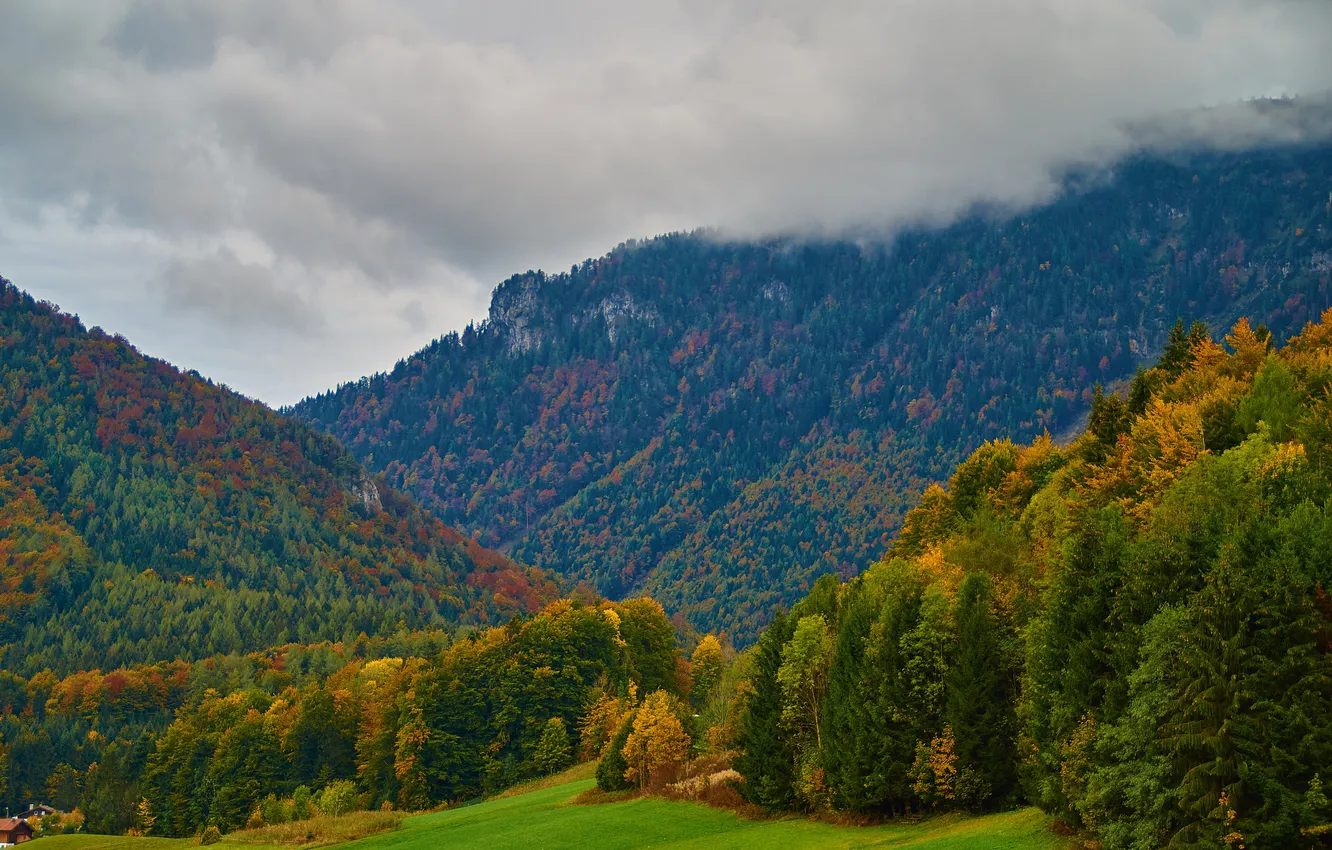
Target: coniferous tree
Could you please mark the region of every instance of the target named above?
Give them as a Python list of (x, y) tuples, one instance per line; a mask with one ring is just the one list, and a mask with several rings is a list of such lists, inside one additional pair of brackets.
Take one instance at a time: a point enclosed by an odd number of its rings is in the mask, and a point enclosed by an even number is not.
[(749, 801), (770, 809), (789, 808), (795, 801), (793, 786), (795, 777), (796, 755), (790, 736), (784, 731), (782, 721), (784, 701), (778, 674), (781, 668), (783, 648), (794, 632), (794, 624), (788, 616), (779, 612), (760, 638), (754, 650), (754, 674), (750, 684), (751, 690), (746, 699), (741, 722), (735, 769), (745, 778), (740, 791)]
[(862, 582), (853, 582), (848, 588), (843, 599), (834, 658), (828, 674), (827, 698), (824, 710), (823, 762), (834, 802), (839, 807), (856, 811), (871, 810), (879, 800), (872, 799), (865, 780), (873, 769), (873, 753), (867, 737), (877, 731), (871, 703), (880, 677), (878, 668), (869, 661), (868, 644), (873, 623), (873, 601)]
[(975, 798), (963, 802), (986, 810), (1008, 802), (1016, 795), (1015, 750), (1016, 722), (1008, 660), (1002, 650), (1000, 629), (991, 610), (992, 599), (989, 576), (975, 572), (967, 577), (958, 592), (957, 614), (958, 638), (955, 655), (949, 668), (946, 716), (954, 737), (958, 771), (970, 770), (974, 778)]
[(607, 792), (626, 790), (632, 787), (632, 783), (624, 776), (629, 766), (624, 754), (624, 748), (632, 731), (635, 712), (630, 711), (621, 721), (619, 729), (614, 733), (603, 750), (596, 771), (597, 788)]

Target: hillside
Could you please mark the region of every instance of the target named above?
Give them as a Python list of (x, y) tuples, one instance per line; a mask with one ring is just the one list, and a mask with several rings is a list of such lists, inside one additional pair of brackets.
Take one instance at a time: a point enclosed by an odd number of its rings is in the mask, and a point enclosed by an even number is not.
[(1332, 834), (1332, 806), (1324, 789), (1332, 756), (1332, 368), (1331, 309), (1283, 346), (1241, 320), (1219, 345), (1200, 327), (1174, 338), (1157, 365), (1136, 378), (1125, 397), (1097, 397), (1085, 433), (1063, 448), (1042, 437), (1024, 446), (1002, 439), (986, 443), (959, 466), (945, 488), (929, 488), (885, 559), (846, 585), (827, 580), (766, 630), (754, 649), (752, 687), (737, 741), (742, 754), (735, 762), (751, 800), (777, 808), (888, 812), (910, 807), (987, 811), (1031, 801), (1107, 850), (1167, 847), (1316, 848)]
[[(357, 847), (409, 850), (446, 846), (460, 850), (495, 847), (554, 850), (562, 848), (671, 848), (758, 847), (809, 848), (910, 847), (914, 850), (1055, 850), (1066, 845), (1046, 829), (1046, 819), (1032, 809), (994, 816), (881, 827), (837, 826), (798, 819), (744, 820), (731, 813), (691, 804), (654, 799), (603, 805), (574, 805), (570, 801), (591, 783), (574, 781), (512, 797), (405, 819), (399, 828), (360, 840)], [(65, 835), (47, 838), (51, 850), (177, 850), (198, 845), (193, 838), (179, 839)], [(263, 831), (224, 836), (218, 850), (254, 850), (285, 845), (265, 843)]]
[[(280, 647), (268, 652), (77, 673), (58, 679), (46, 670), (25, 678), (0, 669), (0, 806), (16, 808), (42, 797), (63, 812), (80, 811), (86, 831), (110, 834), (137, 828), (162, 836), (190, 836), (211, 823), (227, 833), (257, 821), (277, 827), (293, 817), (271, 800), (322, 792), (331, 786), (356, 788), (357, 806), (416, 811), (499, 792), (515, 783), (550, 774), (599, 752), (636, 693), (689, 693), (691, 665), (680, 656), (672, 627), (660, 605), (643, 599), (594, 605), (559, 599), (532, 616), (464, 634), (417, 633), (338, 644)], [(145, 798), (153, 814), (150, 829), (135, 811)]]
[(123, 339), (82, 324), (0, 280), (0, 667), (19, 673), (47, 668), (60, 672), (263, 649), (275, 645), (390, 633), (401, 629), (484, 621), (539, 607), (557, 591), (546, 578), (465, 540), (404, 496), (369, 476), (336, 440), (235, 393), (138, 353)]
[(701, 629), (724, 628), (739, 639), (752, 638), (778, 605), (790, 604), (822, 574), (854, 575), (880, 555), (922, 486), (944, 477), (985, 439), (1065, 433), (1085, 417), (1095, 384), (1115, 385), (1160, 350), (1177, 316), (1199, 317), (1221, 328), (1245, 314), (1282, 337), (1332, 303), (1332, 151), (1325, 149), (1126, 162), (1112, 175), (1073, 177), (1063, 199), (1020, 216), (979, 215), (942, 230), (904, 233), (891, 244), (723, 243), (701, 235), (675, 235), (627, 245), (561, 274), (519, 274), (496, 288), (487, 322), (441, 339), (393, 368), (299, 404), (293, 412), (338, 436), (361, 460), (443, 519), (523, 561), (590, 583), (612, 598), (645, 589)]

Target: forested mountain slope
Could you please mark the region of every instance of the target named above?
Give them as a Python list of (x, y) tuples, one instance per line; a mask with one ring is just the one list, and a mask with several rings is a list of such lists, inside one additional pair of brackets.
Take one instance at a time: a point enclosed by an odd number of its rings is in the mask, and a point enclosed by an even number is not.
[(977, 217), (939, 231), (907, 233), (888, 246), (772, 242), (735, 244), (681, 234), (627, 245), (563, 274), (519, 274), (497, 287), (486, 323), (445, 337), (384, 373), (303, 402), (294, 411), (341, 438), (362, 460), (443, 518), (526, 562), (589, 581), (612, 598), (643, 588), (703, 629), (723, 627), (742, 640), (824, 573), (854, 574), (879, 556), (919, 488), (944, 476), (985, 439), (1065, 432), (1086, 414), (1094, 384), (1123, 380), (1160, 348), (1178, 315), (1225, 325), (1246, 314), (1283, 337), (1332, 302), (1332, 150), (1325, 148), (1166, 160), (1143, 158), (1123, 164), (1111, 178), (1084, 182), (1052, 205), (1005, 220)]
[(826, 578), (786, 616), (777, 617), (755, 646), (736, 763), (751, 799), (769, 807), (873, 812), (991, 810), (1025, 799), (1039, 805), (1107, 850), (1190, 847), (1318, 848), (1332, 835), (1332, 804), (1325, 790), (1332, 758), (1332, 313), (1331, 309), (1283, 347), (1241, 320), (1219, 345), (1201, 328), (1174, 337), (1158, 364), (1135, 379), (1126, 397), (1096, 397), (1085, 433), (1063, 448), (1042, 437), (1022, 446), (1003, 439), (986, 443), (957, 468), (946, 489), (930, 487), (883, 560), (846, 585)]
[(131, 828), (158, 836), (189, 836), (210, 824), (228, 832), (251, 822), (278, 824), (293, 816), (291, 797), (305, 797), (306, 819), (312, 798), (343, 791), (342, 805), (378, 809), (383, 804), (415, 811), (499, 791), (515, 782), (558, 770), (597, 753), (636, 694), (668, 693), (683, 713), (693, 669), (719, 669), (722, 659), (717, 641), (712, 665), (692, 665), (680, 655), (673, 629), (660, 605), (647, 599), (591, 605), (565, 598), (502, 626), (465, 632), (404, 632), (382, 639), (276, 647), (264, 652), (77, 673), (59, 679), (46, 670), (25, 678), (0, 669), (0, 804), (15, 809), (42, 798), (66, 812), (80, 810), (86, 831), (117, 834)]
[(535, 608), (557, 593), (550, 580), (463, 539), (408, 498), (375, 483), (336, 440), (219, 386), (138, 353), (125, 341), (79, 323), (0, 280), (0, 667), (13, 671), (107, 669), (123, 664), (257, 650), (289, 641), (353, 638), (413, 627), (485, 620)]

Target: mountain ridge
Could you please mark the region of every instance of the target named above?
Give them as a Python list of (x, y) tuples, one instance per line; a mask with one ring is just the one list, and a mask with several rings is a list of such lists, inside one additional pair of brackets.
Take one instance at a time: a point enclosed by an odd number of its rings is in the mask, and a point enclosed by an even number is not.
[(336, 440), (222, 387), (137, 352), (122, 338), (91, 328), (0, 280), (0, 521), (4, 571), (0, 576), (0, 661), (6, 668), (70, 670), (258, 650), (296, 640), (346, 639), (445, 624), (480, 623), (533, 610), (558, 593), (546, 574), (520, 567), (424, 513), (412, 500), (372, 477)]
[(646, 589), (701, 629), (724, 628), (743, 640), (825, 573), (854, 574), (879, 556), (917, 493), (989, 438), (1067, 432), (1087, 413), (1094, 385), (1124, 382), (1162, 346), (1176, 317), (1201, 318), (1220, 328), (1246, 315), (1284, 335), (1332, 304), (1332, 237), (1328, 225), (1332, 168), (1327, 146), (1165, 159), (1141, 156), (1049, 205), (1000, 221), (970, 218), (940, 230), (903, 233), (889, 245), (795, 242), (725, 243), (684, 233), (631, 243), (561, 274), (517, 274), (497, 286), (487, 322), (446, 336), (385, 372), (303, 401), (290, 411), (341, 437), (357, 456), (448, 521), (527, 562), (591, 584), (611, 599)]

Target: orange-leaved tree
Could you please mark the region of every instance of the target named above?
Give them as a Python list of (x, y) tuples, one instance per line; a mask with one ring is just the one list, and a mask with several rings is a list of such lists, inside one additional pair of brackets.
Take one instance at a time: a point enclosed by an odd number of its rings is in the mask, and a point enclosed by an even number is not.
[(622, 752), (628, 766), (625, 772), (625, 779), (645, 787), (654, 773), (678, 765), (686, 758), (690, 741), (677, 714), (671, 696), (665, 690), (658, 690), (648, 696), (634, 718), (632, 728)]

